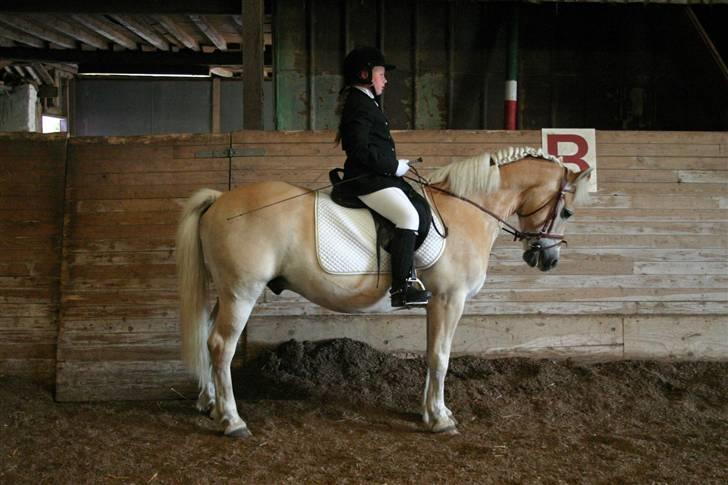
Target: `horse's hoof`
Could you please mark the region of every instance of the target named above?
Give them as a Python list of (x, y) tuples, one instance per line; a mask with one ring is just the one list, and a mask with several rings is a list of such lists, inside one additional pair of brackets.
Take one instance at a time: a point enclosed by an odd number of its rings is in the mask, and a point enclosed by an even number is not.
[(439, 434), (454, 435), (459, 434), (457, 430), (457, 423), (452, 419), (440, 419), (433, 423), (430, 429), (431, 432)]
[(243, 427), (239, 428), (230, 431), (226, 431), (224, 434), (228, 437), (240, 439), (245, 439), (253, 436), (247, 427)]

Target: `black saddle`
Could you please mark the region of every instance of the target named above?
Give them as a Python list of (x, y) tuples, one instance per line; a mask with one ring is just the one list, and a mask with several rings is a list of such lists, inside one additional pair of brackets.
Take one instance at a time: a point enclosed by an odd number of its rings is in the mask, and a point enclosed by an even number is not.
[[(388, 251), (395, 227), (393, 223), (369, 208), (355, 195), (346, 190), (346, 181), (341, 178), (344, 171), (341, 167), (329, 171), (329, 178), (333, 187), (331, 195), (331, 199), (337, 204), (349, 208), (368, 208), (374, 219), (377, 232), (378, 245)], [(419, 248), (426, 238), (429, 232), (432, 221), (432, 213), (429, 204), (425, 198), (407, 183), (405, 181), (403, 190), (419, 214), (419, 227), (415, 244), (415, 249)]]

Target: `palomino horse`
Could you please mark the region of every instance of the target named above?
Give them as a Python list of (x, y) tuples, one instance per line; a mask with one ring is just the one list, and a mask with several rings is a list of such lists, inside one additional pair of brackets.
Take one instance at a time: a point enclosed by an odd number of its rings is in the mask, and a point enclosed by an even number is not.
[[(377, 275), (329, 275), (320, 268), (315, 252), (314, 195), (311, 191), (281, 182), (265, 182), (244, 186), (225, 194), (207, 189), (200, 190), (187, 201), (178, 229), (177, 244), (183, 359), (198, 378), (201, 390), (196, 406), (202, 411), (210, 411), (228, 436), (245, 437), (251, 434), (238, 413), (231, 380), (230, 365), (239, 339), (258, 297), (268, 285), (276, 291), (290, 290), (327, 309), (347, 313), (391, 310), (386, 282), (377, 284)], [(467, 299), (475, 295), (485, 283), (490, 251), (505, 218), (518, 214), (520, 231), (510, 226), (524, 245), (524, 260), (546, 272), (558, 263), (565, 219), (571, 215), (574, 201), (586, 192), (587, 173), (571, 173), (559, 160), (533, 149), (511, 148), (492, 156), (486, 154), (442, 167), (431, 176), (429, 192), (449, 230), (446, 249), (436, 264), (418, 275), (433, 295), (427, 307), (427, 376), (424, 389), (423, 422), (433, 432), (456, 431), (456, 421), (444, 401), (444, 384), (453, 336)], [(218, 307), (208, 314), (207, 285), (211, 276), (218, 293)]]

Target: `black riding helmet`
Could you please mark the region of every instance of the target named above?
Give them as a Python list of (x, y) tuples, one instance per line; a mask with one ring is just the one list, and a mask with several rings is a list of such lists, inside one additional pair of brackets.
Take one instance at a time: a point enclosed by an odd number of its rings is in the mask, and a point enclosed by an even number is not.
[[(351, 52), (349, 52), (344, 60), (343, 67), (344, 81), (346, 86), (357, 84), (362, 84), (371, 83), (372, 79), (372, 68), (376, 66), (382, 66), (387, 70), (392, 70), (396, 67), (390, 64), (386, 64), (384, 57), (377, 48), (363, 46), (354, 48)], [(359, 77), (362, 70), (368, 74), (366, 78)]]

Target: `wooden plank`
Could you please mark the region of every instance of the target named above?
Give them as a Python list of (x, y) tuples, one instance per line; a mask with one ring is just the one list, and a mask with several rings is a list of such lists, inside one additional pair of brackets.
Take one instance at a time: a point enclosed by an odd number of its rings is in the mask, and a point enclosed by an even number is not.
[[(148, 199), (171, 198), (187, 198), (203, 187), (197, 183), (191, 183), (187, 185), (147, 185), (98, 187), (92, 186), (75, 188), (69, 187), (69, 195), (72, 200), (101, 200), (124, 199)], [(215, 184), (208, 184), (206, 188), (222, 191), (228, 190), (228, 181)]]
[[(526, 317), (500, 316), (489, 318), (466, 316), (461, 321), (455, 334), (452, 351), (454, 355), (473, 354), (493, 357), (504, 356), (554, 357), (558, 356), (620, 358), (622, 353), (622, 317), (616, 316), (577, 317), (573, 316), (560, 317), (544, 316)], [(312, 319), (296, 316), (280, 318), (253, 317), (248, 324), (248, 354), (249, 358), (288, 339), (317, 340), (346, 337), (362, 341), (382, 351), (407, 354), (422, 354), (425, 349), (426, 337), (423, 315), (394, 316), (384, 319), (371, 316), (355, 316), (333, 315)]]
[(79, 174), (69, 180), (68, 187), (73, 188), (93, 187), (102, 191), (105, 187), (124, 187), (164, 185), (192, 185), (196, 183), (201, 188), (207, 185), (218, 183), (222, 177), (227, 175), (227, 171), (179, 172), (168, 172), (119, 173), (103, 173)]
[(136, 400), (180, 399), (180, 393), (190, 399), (196, 395), (196, 384), (188, 375), (181, 362), (176, 360), (154, 362), (153, 366), (147, 361), (136, 362), (132, 361), (105, 361), (98, 362), (71, 361), (59, 363), (57, 374), (55, 397), (57, 401), (86, 401), (115, 399)]
[(626, 317), (624, 325), (624, 349), (626, 358), (655, 358), (705, 360), (719, 359), (723, 360), (728, 352), (728, 319), (725, 315), (719, 316), (667, 316), (641, 317)]
[(670, 131), (604, 131), (598, 130), (596, 133), (598, 144), (667, 144), (682, 143), (686, 145), (713, 144), (724, 144), (728, 143), (728, 135), (724, 132), (700, 132)]
[(605, 156), (598, 154), (598, 164), (600, 168), (602, 167), (615, 170), (636, 170), (640, 169), (645, 170), (653, 169), (676, 170), (700, 170), (723, 171), (728, 170), (728, 160), (724, 157), (671, 157), (649, 156)]
[[(173, 150), (174, 159), (165, 158), (153, 159), (138, 159), (131, 157), (122, 159), (102, 160), (96, 159), (76, 160), (69, 168), (69, 176), (75, 176), (81, 174), (126, 174), (142, 172), (191, 172), (224, 171), (228, 169), (229, 162), (226, 157), (216, 158), (176, 158), (177, 154)], [(226, 147), (220, 146), (218, 149), (222, 150)], [(208, 151), (212, 148), (207, 147)]]

